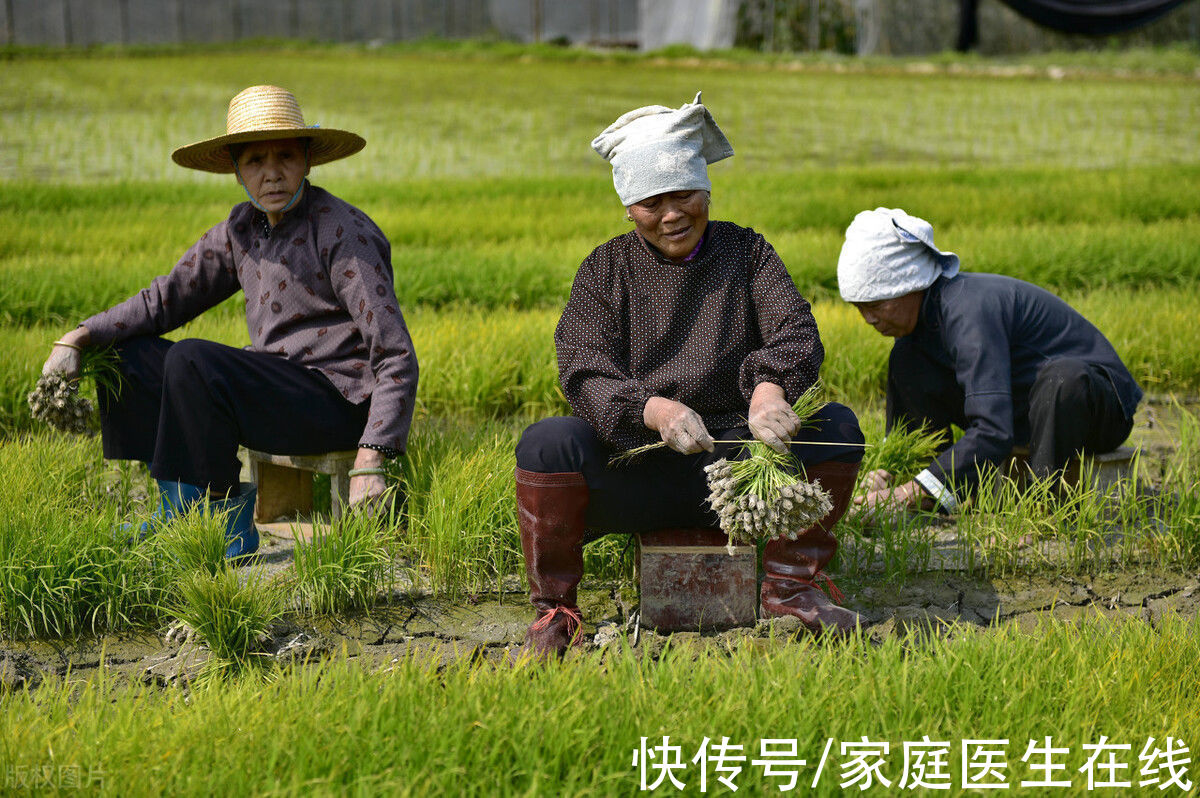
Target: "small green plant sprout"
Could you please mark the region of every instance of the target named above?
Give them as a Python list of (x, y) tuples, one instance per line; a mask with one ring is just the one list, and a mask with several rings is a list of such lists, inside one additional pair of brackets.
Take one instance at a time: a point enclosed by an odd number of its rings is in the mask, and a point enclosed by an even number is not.
[(258, 570), (247, 571), (223, 569), (214, 574), (193, 570), (178, 581), (177, 617), (193, 629), (199, 638), (209, 649), (212, 655), (199, 676), (201, 681), (221, 681), (228, 677), (250, 672), (261, 672), (270, 660), (264, 648), (272, 625), (284, 612), (284, 594), (278, 583), (269, 580)]
[(158, 567), (169, 575), (174, 576), (195, 572), (215, 575), (226, 566), (224, 555), (228, 544), (225, 534), (226, 519), (230, 511), (216, 511), (208, 502), (199, 502), (176, 514), (166, 523), (156, 520), (150, 521), (149, 533), (138, 548), (143, 550), (158, 563)]
[(79, 395), (79, 385), (85, 378), (92, 378), (98, 389), (119, 390), (120, 376), (115, 351), (107, 347), (100, 349), (83, 348), (81, 357), (82, 361), (80, 376), (76, 379), (69, 379), (59, 372), (53, 372), (39, 377), (33, 391), (29, 393), (27, 399), (31, 414), (35, 420), (41, 421), (58, 430), (74, 434), (92, 435), (96, 427), (95, 409), (91, 401)]
[(869, 439), (860, 468), (860, 483), (858, 492), (863, 494), (866, 476), (876, 470), (883, 470), (892, 475), (892, 484), (898, 485), (912, 480), (938, 453), (945, 442), (943, 432), (931, 430), (925, 426), (911, 427), (900, 423), (884, 436), (879, 429), (877, 435), (869, 435)]
[(314, 536), (310, 542), (297, 538), (292, 593), (293, 602), (299, 610), (319, 615), (370, 607), (380, 592), (389, 588), (394, 571), (395, 547), (394, 533), (388, 526), (386, 516), (357, 511), (348, 513), (328, 524), (314, 524)]

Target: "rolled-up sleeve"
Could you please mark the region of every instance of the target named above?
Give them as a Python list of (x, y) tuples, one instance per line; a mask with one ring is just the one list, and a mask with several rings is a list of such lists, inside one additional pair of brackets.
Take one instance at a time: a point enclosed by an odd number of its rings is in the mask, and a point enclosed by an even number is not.
[(594, 259), (588, 258), (581, 266), (575, 278), (567, 305), (556, 329), (555, 338), (560, 380), (567, 400), (575, 414), (588, 422), (604, 442), (616, 449), (627, 449), (658, 439), (643, 423), (643, 412), (648, 396), (647, 388), (629, 372), (628, 335), (611, 285), (598, 274)]
[(364, 360), (354, 364), (354, 368), (369, 368), (375, 377), (375, 386), (371, 392), (369, 413), (360, 443), (388, 447), (401, 452), (405, 451), (413, 414), (418, 378), (418, 365), (411, 338), (395, 295), (389, 245), (383, 235), (374, 233), (346, 239), (331, 249), (329, 255), (329, 272), (333, 289), (352, 319), (365, 344)]
[(162, 335), (183, 325), (236, 293), (240, 288), (232, 256), (232, 247), (226, 221), (211, 228), (183, 256), (168, 274), (154, 278), (148, 287), (118, 305), (85, 319), (81, 324), (89, 330), (91, 344), (101, 346), (143, 335)]
[(771, 382), (783, 388), (789, 402), (793, 402), (818, 379), (824, 351), (810, 305), (800, 294), (779, 256), (768, 242), (760, 236), (754, 251), (754, 265), (750, 285), (752, 303), (762, 341), (761, 345), (746, 355), (739, 367), (739, 389), (748, 403), (756, 386), (763, 382)]

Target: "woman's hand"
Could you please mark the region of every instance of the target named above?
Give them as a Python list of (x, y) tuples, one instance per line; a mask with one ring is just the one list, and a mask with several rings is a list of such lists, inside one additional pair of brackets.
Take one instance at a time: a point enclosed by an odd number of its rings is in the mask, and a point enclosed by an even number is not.
[(695, 411), (682, 403), (661, 397), (651, 397), (644, 406), (643, 419), (646, 427), (658, 432), (663, 441), (672, 449), (683, 454), (695, 454), (702, 450), (711, 452), (714, 448), (714, 443), (701, 418)]
[(757, 385), (751, 397), (748, 422), (750, 430), (754, 437), (780, 453), (786, 453), (792, 436), (798, 432), (802, 422), (787, 401), (782, 387), (773, 383), (764, 382)]
[[(365, 474), (351, 477), (349, 489), (349, 503), (352, 508), (365, 502), (369, 503), (377, 499), (385, 493), (387, 486), (384, 474)], [(353, 468), (358, 469), (364, 469), (383, 468), (384, 460), (382, 453), (373, 449), (359, 448)]]
[(868, 473), (863, 477), (862, 482), (868, 493), (884, 490), (891, 484), (893, 477), (891, 473), (884, 469), (877, 469)]
[(854, 497), (855, 504), (870, 515), (877, 516), (895, 515), (905, 510), (932, 510), (936, 504), (915, 479), (901, 485), (893, 487), (886, 483), (880, 487), (873, 487), (878, 483), (872, 482), (882, 473), (890, 483), (891, 475), (881, 469), (867, 475), (868, 492), (863, 496)]
[(77, 327), (60, 338), (53, 346), (50, 354), (45, 362), (41, 374), (46, 375), (57, 372), (62, 374), (69, 380), (79, 379), (82, 367), (82, 358), (80, 349), (74, 348), (86, 346), (90, 339), (90, 334), (86, 327)]

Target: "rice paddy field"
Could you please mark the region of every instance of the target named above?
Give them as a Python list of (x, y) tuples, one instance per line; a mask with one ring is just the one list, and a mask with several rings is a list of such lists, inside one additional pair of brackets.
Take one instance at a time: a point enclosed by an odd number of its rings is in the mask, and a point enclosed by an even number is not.
[[(5, 793), (202, 794), (594, 795), (799, 790), (825, 794), (941, 789), (957, 795), (1003, 782), (1013, 793), (1190, 793), (1199, 782), (1200, 708), (1194, 664), (1200, 659), (1200, 138), (1200, 51), (1043, 55), (1004, 62), (945, 57), (926, 61), (614, 53), (433, 42), (392, 49), (284, 45), (206, 50), (63, 53), (0, 51), (0, 612), (0, 782)], [(630, 107), (688, 102), (699, 89), (738, 154), (712, 167), (714, 217), (754, 227), (773, 242), (817, 316), (827, 353), (822, 375), (829, 396), (856, 409), (873, 444), (881, 442), (883, 385), (889, 344), (837, 298), (835, 265), (845, 227), (860, 209), (898, 206), (933, 222), (940, 247), (960, 254), (964, 269), (1011, 274), (1059, 292), (1106, 333), (1147, 393), (1130, 443), (1141, 448), (1132, 474), (1111, 487), (994, 484), (954, 518), (846, 519), (834, 577), (870, 625), (860, 640), (819, 645), (779, 622), (718, 634), (637, 632), (628, 621), (637, 601), (631, 545), (611, 536), (588, 546), (582, 608), (595, 641), (560, 664), (511, 664), (529, 620), (512, 488), (513, 444), (530, 420), (568, 411), (557, 383), (552, 334), (578, 264), (594, 247), (629, 228), (591, 138)], [(355, 158), (315, 169), (311, 179), (366, 211), (391, 239), (397, 290), (422, 368), (410, 453), (389, 468), (408, 496), (398, 519), (322, 521), (313, 540), (268, 537), (261, 564), (234, 570), (223, 565), (220, 520), (197, 512), (133, 547), (114, 539), (113, 528), (148, 515), (151, 483), (143, 467), (104, 462), (98, 440), (53, 434), (32, 421), (25, 401), (53, 341), (81, 319), (138, 291), (242, 198), (233, 180), (176, 168), (170, 150), (220, 132), (229, 96), (255, 82), (293, 88), (309, 121), (362, 133), (369, 145)], [(238, 297), (171, 335), (248, 343)]]

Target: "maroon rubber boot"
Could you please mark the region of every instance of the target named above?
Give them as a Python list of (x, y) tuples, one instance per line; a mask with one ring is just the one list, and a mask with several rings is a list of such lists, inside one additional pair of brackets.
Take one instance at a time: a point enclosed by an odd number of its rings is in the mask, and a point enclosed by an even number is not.
[(577, 587), (583, 573), (583, 544), (588, 491), (583, 475), (577, 472), (551, 473), (532, 472), (517, 468), (515, 473), (518, 522), (531, 598), (537, 617), (526, 633), (523, 651), (534, 658), (541, 659), (563, 655), (570, 645), (580, 643), (581, 614), (577, 606)]
[[(835, 603), (843, 597), (822, 569), (830, 562), (837, 550), (837, 541), (831, 530), (846, 511), (854, 491), (859, 465), (832, 461), (805, 467), (807, 480), (819, 482), (830, 495), (833, 507), (825, 517), (799, 534), (796, 540), (777, 539), (767, 542), (763, 552), (764, 579), (761, 588), (761, 610), (764, 617), (791, 615), (798, 617), (813, 634), (848, 635), (863, 624), (860, 615)], [(830, 589), (829, 597), (817, 584), (818, 580), (826, 582)]]

